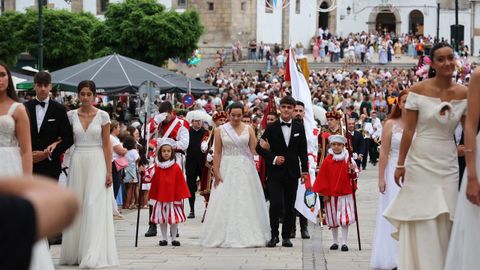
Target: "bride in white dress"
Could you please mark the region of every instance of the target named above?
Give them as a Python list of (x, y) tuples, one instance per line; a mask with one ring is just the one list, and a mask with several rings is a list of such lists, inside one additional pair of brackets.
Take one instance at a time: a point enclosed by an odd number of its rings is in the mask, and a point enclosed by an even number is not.
[(477, 69), (472, 75), (469, 87), (466, 124), (464, 133), (465, 135), (465, 155), (467, 163), (467, 171), (464, 175), (461, 185), (460, 192), (458, 197), (451, 236), (448, 249), (445, 270), (460, 270), (479, 269), (480, 265), (480, 184), (478, 176), (478, 170), (480, 170), (480, 152), (478, 147), (480, 143), (480, 136), (477, 132), (480, 119), (480, 109), (478, 105), (480, 100), (480, 70)]
[(215, 142), (214, 165), (215, 182), (206, 214), (201, 241), (201, 245), (208, 247), (264, 247), (270, 236), (270, 228), (267, 208), (260, 180), (254, 164), (253, 153), (255, 153), (256, 139), (252, 128), (245, 124), (241, 123), (243, 107), (240, 103), (234, 103), (229, 107), (230, 122), (221, 126), (215, 130)]
[(398, 242), (390, 236), (394, 232), (393, 227), (383, 216), (383, 212), (398, 193), (400, 189), (396, 184), (394, 178), (394, 173), (398, 158), (405, 119), (404, 105), (408, 94), (407, 90), (403, 90), (398, 97), (398, 103), (392, 111), (388, 119), (385, 123), (382, 130), (382, 144), (379, 165), (379, 193), (378, 206), (376, 218), (376, 223), (370, 266), (373, 269), (393, 269), (398, 266)]
[(81, 81), (78, 87), (80, 100), (82, 104), (82, 108), (68, 112), (68, 116), (74, 132), (74, 148), (71, 158), (69, 173), (68, 187), (76, 193), (82, 205), (80, 213), (73, 225), (63, 233), (60, 264), (77, 265), (81, 268), (96, 268), (113, 266), (119, 264), (116, 247), (112, 214), (112, 203), (111, 199), (113, 195), (111, 168), (112, 149), (110, 145), (110, 119), (106, 112), (96, 109), (92, 104), (94, 100), (96, 91), (94, 81)]
[[(0, 64), (0, 176), (24, 176), (28, 177), (32, 175), (32, 168), (33, 164), (29, 120), (26, 110), (22, 104), (15, 102), (17, 99), (10, 73), (5, 65)], [(40, 240), (33, 246), (30, 270), (49, 270), (54, 268), (46, 240)]]

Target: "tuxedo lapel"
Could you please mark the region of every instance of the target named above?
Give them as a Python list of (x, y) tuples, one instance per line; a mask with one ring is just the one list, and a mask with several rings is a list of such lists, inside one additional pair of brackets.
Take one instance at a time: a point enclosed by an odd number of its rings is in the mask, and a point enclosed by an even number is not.
[(31, 128), (34, 132), (36, 134), (40, 133), (38, 131), (37, 125), (36, 114), (35, 106), (33, 103), (33, 101), (29, 101), (27, 104), (27, 107), (29, 112)]
[(283, 146), (287, 149), (288, 147), (288, 145), (286, 144), (282, 128), (280, 121), (279, 119), (276, 123), (276, 130), (279, 135), (278, 135), (281, 142)]

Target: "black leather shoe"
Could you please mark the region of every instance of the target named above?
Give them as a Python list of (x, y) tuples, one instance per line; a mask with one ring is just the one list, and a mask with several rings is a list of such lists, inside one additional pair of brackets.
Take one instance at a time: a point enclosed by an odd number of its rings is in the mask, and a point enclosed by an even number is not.
[(341, 251), (344, 251), (345, 252), (349, 250), (347, 245), (345, 244), (344, 243), (341, 247)]
[(172, 246), (180, 246), (180, 242), (176, 240), (172, 241)]
[(153, 237), (157, 235), (157, 226), (155, 225), (150, 225), (148, 230), (145, 234), (145, 237)]
[(335, 243), (331, 245), (330, 250), (338, 250), (339, 247), (338, 244)]
[(275, 247), (278, 242), (279, 244), (279, 238), (275, 236), (273, 237), (272, 237), (270, 241), (267, 242), (266, 246), (269, 247)]
[(159, 241), (159, 246), (167, 246), (168, 242), (166, 240), (163, 240)]
[(293, 245), (291, 241), (289, 240), (291, 239), (283, 239), (282, 242), (282, 246), (285, 247), (293, 247)]
[(194, 212), (190, 212), (190, 213), (187, 218), (191, 219), (195, 218), (195, 216)]
[(310, 236), (307, 229), (301, 231), (301, 235), (302, 239), (310, 239)]

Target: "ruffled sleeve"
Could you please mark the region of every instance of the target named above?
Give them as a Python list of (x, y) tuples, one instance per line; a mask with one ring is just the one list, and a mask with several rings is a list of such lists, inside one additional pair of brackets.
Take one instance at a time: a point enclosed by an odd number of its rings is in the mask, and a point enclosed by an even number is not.
[(409, 92), (409, 94), (408, 94), (405, 106), (406, 109), (413, 110), (417, 111), (418, 109), (418, 103), (419, 105), (418, 98), (418, 94), (417, 94), (413, 92)]
[(101, 125), (104, 126), (111, 123), (110, 118), (107, 112), (106, 112), (102, 110), (100, 110), (101, 116)]

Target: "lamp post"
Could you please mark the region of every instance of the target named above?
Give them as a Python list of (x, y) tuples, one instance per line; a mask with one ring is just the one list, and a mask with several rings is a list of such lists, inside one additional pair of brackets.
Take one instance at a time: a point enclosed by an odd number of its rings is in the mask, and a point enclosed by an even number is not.
[(455, 35), (455, 41), (454, 47), (455, 45), (455, 51), (457, 51), (458, 53), (459, 47), (459, 31), (458, 14), (458, 0), (455, 0), (455, 30), (456, 28)]
[(37, 70), (42, 71), (43, 69), (43, 0), (38, 0), (38, 66)]
[(437, 20), (436, 37), (436, 42), (438, 43), (440, 40), (439, 32), (440, 28), (440, 0), (437, 0)]

